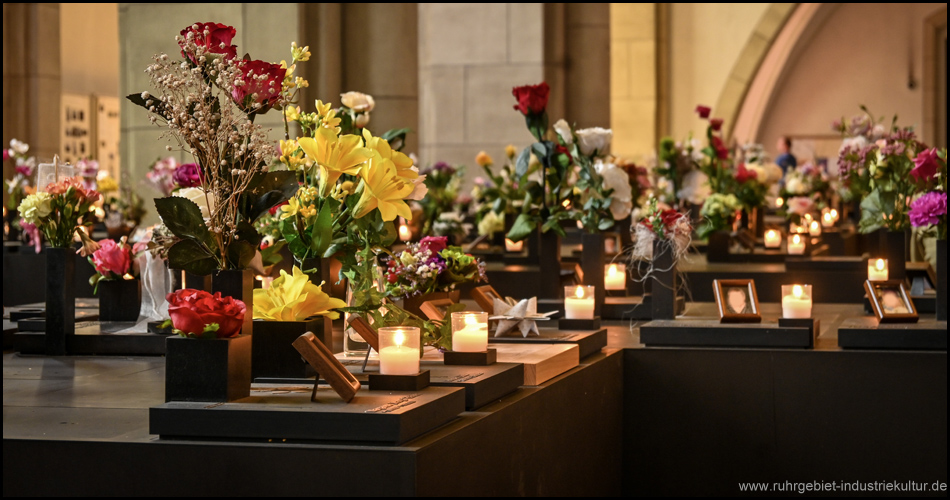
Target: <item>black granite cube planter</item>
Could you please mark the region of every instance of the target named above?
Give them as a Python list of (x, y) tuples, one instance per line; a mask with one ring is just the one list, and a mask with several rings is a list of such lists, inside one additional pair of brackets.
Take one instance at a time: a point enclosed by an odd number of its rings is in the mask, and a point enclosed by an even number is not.
[(418, 374), (408, 375), (395, 375), (369, 374), (369, 389), (373, 391), (381, 390), (388, 391), (420, 391), (430, 385), (430, 370), (422, 370)]
[(938, 321), (947, 321), (947, 239), (942, 239), (937, 241), (936, 292), (936, 317)]
[(682, 312), (681, 302), (677, 298), (680, 286), (680, 279), (677, 268), (672, 242), (663, 240), (655, 240), (654, 244), (652, 265), (653, 263), (651, 294), (652, 319), (656, 320), (667, 319), (673, 319)]
[(881, 234), (881, 251), (888, 261), (888, 273), (889, 279), (897, 279), (902, 280), (906, 279), (907, 243), (908, 240), (906, 231), (883, 231)]
[(140, 282), (137, 278), (133, 280), (117, 279), (119, 280), (100, 280), (98, 284), (99, 308), (99, 321), (133, 322), (138, 320), (141, 304), (141, 293)]
[(246, 312), (241, 332), (241, 334), (248, 335), (252, 334), (253, 330), (253, 272), (250, 270), (222, 270), (211, 276), (211, 293), (215, 293), (220, 292), (223, 297), (228, 296), (244, 302), (246, 306)]
[(554, 299), (563, 298), (563, 288), (560, 277), (561, 261), (561, 251), (560, 253), (561, 240), (560, 236), (552, 230), (540, 235), (540, 244), (538, 245), (539, 257), (539, 267), (541, 271), (539, 274), (539, 283), (537, 295), (539, 299)]
[(590, 233), (584, 232), (582, 235), (582, 243), (581, 266), (584, 277), (584, 285), (590, 286), (594, 286), (594, 316), (600, 316), (602, 312), (605, 296), (605, 268), (604, 234), (600, 233)]
[(72, 248), (47, 248), (45, 252), (47, 265), (46, 274), (46, 329), (45, 342), (47, 355), (66, 355), (66, 337), (75, 334), (75, 291), (74, 280), (76, 265), (76, 253)]
[(251, 358), (252, 340), (250, 335), (241, 335), (225, 339), (198, 339), (175, 336), (166, 338), (166, 358), (165, 401), (216, 402), (225, 402), (238, 400), (249, 396), (251, 380)]
[(332, 339), (331, 320), (327, 317), (321, 316), (304, 321), (268, 321), (258, 320), (254, 321), (252, 341), (252, 379), (263, 378), (301, 378), (313, 375), (312, 371), (292, 344), (298, 338), (306, 332), (311, 332), (325, 345), (332, 349)]

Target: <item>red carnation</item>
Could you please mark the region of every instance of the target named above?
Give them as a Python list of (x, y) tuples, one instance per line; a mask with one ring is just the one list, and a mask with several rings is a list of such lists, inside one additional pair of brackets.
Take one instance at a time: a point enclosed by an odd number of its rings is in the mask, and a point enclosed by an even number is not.
[(185, 50), (188, 44), (187, 40), (190, 36), (194, 44), (203, 49), (201, 54), (214, 54), (221, 55), (228, 59), (236, 58), (237, 48), (230, 43), (237, 33), (233, 27), (218, 23), (196, 23), (180, 31), (182, 38), (179, 42), (181, 49), (181, 55), (189, 60), (194, 64), (198, 65), (198, 56)]
[(246, 312), (246, 304), (231, 297), (222, 297), (220, 291), (212, 295), (206, 291), (191, 289), (182, 289), (167, 295), (166, 299), (169, 304), (169, 314), (174, 328), (184, 333), (184, 336), (201, 337), (206, 327), (211, 324), (216, 324), (220, 327), (214, 335), (218, 338), (227, 338), (235, 336), (240, 333)]
[(660, 217), (665, 227), (671, 227), (677, 221), (684, 216), (684, 215), (673, 209), (667, 209), (660, 212)]
[(434, 236), (429, 236), (422, 239), (419, 245), (420, 252), (428, 250), (432, 255), (437, 255), (447, 247), (448, 238), (444, 236), (432, 237)]
[(706, 106), (701, 105), (697, 105), (695, 109), (695, 111), (699, 114), (700, 118), (704, 119), (708, 118), (711, 112), (711, 108)]
[(540, 114), (544, 112), (549, 98), (550, 88), (546, 82), (540, 83), (542, 84), (517, 87), (513, 88), (512, 94), (516, 97), (518, 104), (514, 106), (514, 110), (519, 110), (523, 115), (534, 114)]

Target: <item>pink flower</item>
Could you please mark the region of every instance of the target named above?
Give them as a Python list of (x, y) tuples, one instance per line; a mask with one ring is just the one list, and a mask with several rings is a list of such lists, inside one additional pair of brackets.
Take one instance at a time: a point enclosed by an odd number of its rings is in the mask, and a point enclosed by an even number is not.
[(34, 169), (32, 165), (24, 163), (25, 164), (18, 164), (15, 168), (15, 172), (25, 177), (31, 177)]
[(233, 101), (246, 112), (264, 113), (278, 103), (286, 70), (279, 65), (257, 60), (244, 60), (237, 62), (242, 74), (234, 83), (232, 94)]
[(230, 297), (224, 297), (218, 292), (213, 295), (205, 291), (190, 289), (182, 289), (167, 295), (166, 300), (169, 304), (169, 314), (174, 328), (183, 332), (187, 336), (200, 337), (204, 331), (205, 327), (211, 324), (216, 324), (220, 327), (214, 335), (218, 338), (227, 338), (235, 336), (240, 332), (246, 312), (246, 306), (244, 302)]
[(434, 237), (430, 236), (422, 239), (420, 243), (419, 242), (420, 251), (424, 251), (428, 250), (432, 255), (436, 255), (447, 247), (448, 238), (444, 236)]
[(698, 113), (699, 117), (703, 119), (707, 119), (709, 116), (711, 112), (711, 108), (706, 106), (701, 105), (697, 105), (695, 109), (696, 113)]
[(3, 161), (5, 162), (9, 160), (10, 158), (10, 154), (8, 149), (4, 149), (3, 152)]
[(911, 203), (911, 209), (908, 214), (912, 225), (915, 227), (922, 227), (940, 224), (940, 218), (946, 216), (947, 212), (947, 197), (946, 193), (931, 191), (918, 198)]
[(201, 49), (202, 54), (214, 54), (221, 55), (230, 60), (236, 57), (237, 49), (231, 42), (237, 32), (233, 27), (218, 23), (206, 22), (208, 23), (195, 23), (179, 32), (183, 38), (179, 43), (182, 57), (186, 58), (194, 64), (198, 64), (198, 56), (190, 51), (186, 52), (188, 45), (187, 38), (191, 36), (193, 43)]
[(922, 151), (914, 159), (915, 167), (911, 170), (910, 174), (917, 182), (927, 182), (933, 180), (937, 173), (939, 167), (936, 147), (931, 149)]
[(118, 244), (114, 241), (110, 239), (99, 241), (100, 248), (93, 253), (92, 257), (95, 268), (102, 276), (116, 278), (121, 277), (129, 271), (131, 264), (131, 255), (130, 248), (124, 244)]
[(792, 197), (786, 201), (786, 207), (789, 213), (800, 215), (812, 212), (815, 206), (815, 202), (811, 198), (802, 196)]
[(184, 188), (191, 187), (198, 187), (202, 185), (202, 178), (201, 171), (198, 165), (194, 163), (186, 163), (178, 166), (175, 170), (173, 175), (173, 179), (177, 185)]

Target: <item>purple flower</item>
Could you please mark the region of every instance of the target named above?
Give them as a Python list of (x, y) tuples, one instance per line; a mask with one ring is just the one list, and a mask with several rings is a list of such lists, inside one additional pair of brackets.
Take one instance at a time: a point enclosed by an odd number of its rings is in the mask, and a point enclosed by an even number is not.
[(175, 182), (181, 187), (198, 187), (202, 185), (201, 172), (197, 164), (193, 163), (188, 163), (177, 166), (173, 177)]
[(933, 225), (940, 223), (940, 218), (946, 216), (947, 212), (947, 197), (946, 193), (931, 191), (920, 197), (911, 203), (911, 209), (908, 215), (910, 219), (911, 223), (914, 227), (923, 227)]

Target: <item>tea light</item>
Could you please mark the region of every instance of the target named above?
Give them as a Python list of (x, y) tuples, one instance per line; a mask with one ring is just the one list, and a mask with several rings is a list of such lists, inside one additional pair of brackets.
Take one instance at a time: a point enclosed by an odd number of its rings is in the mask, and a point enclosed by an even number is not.
[(401, 224), (398, 229), (399, 239), (404, 242), (410, 241), (412, 236), (411, 231), (407, 225)]
[(782, 297), (783, 318), (795, 319), (804, 318), (811, 318), (812, 308), (812, 304), (811, 285), (796, 285), (782, 285)]
[(809, 234), (814, 237), (820, 236), (822, 231), (821, 225), (818, 221), (812, 220), (809, 225)]
[(605, 266), (605, 290), (626, 290), (626, 273), (625, 264), (619, 264), (613, 263)]
[(581, 285), (576, 287), (565, 287), (565, 319), (594, 319), (594, 287)]
[(784, 204), (784, 199), (780, 197), (775, 199), (775, 207), (777, 208), (781, 208)]
[(513, 253), (519, 253), (523, 251), (524, 241), (515, 242), (507, 238), (506, 237), (505, 242), (506, 251)]
[(833, 214), (831, 209), (825, 208), (822, 213), (821, 225), (826, 228), (832, 227), (836, 221), (836, 212)]
[(888, 267), (888, 263), (887, 259), (869, 259), (868, 264), (868, 280), (873, 281), (887, 281), (889, 276)]
[(789, 226), (789, 233), (792, 234), (802, 234), (806, 232), (806, 230), (804, 226), (790, 221)]
[(798, 234), (794, 234), (788, 241), (788, 246), (787, 253), (790, 255), (803, 255), (805, 252), (805, 248), (806, 244), (805, 239), (802, 235)]
[(839, 220), (839, 214), (837, 210), (833, 208), (829, 210), (834, 222), (837, 223)]
[(378, 331), (380, 349), (379, 354), (381, 375), (414, 375), (420, 372), (420, 346), (421, 340), (419, 327), (403, 327), (380, 327)]
[(482, 352), (487, 351), (488, 335), (488, 313), (484, 312), (452, 312), (452, 351), (459, 352)]
[(782, 240), (782, 236), (780, 232), (773, 229), (769, 229), (764, 235), (764, 246), (767, 248), (780, 248)]

